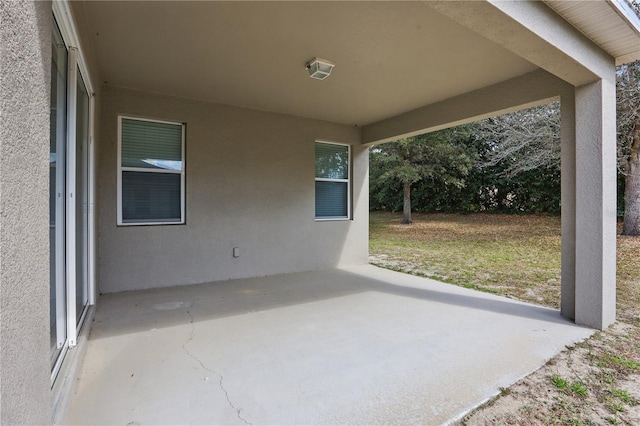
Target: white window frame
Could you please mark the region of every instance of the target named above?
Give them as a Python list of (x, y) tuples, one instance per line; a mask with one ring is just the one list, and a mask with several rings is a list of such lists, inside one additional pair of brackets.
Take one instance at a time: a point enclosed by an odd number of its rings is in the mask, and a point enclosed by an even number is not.
[[(351, 220), (352, 215), (351, 210), (351, 197), (352, 193), (351, 182), (352, 170), (351, 149), (351, 145), (343, 143), (334, 142), (323, 140), (316, 140), (314, 144), (314, 177), (315, 175), (315, 148), (318, 143), (342, 146), (347, 147), (348, 159), (348, 166), (347, 179), (343, 179), (321, 178), (315, 177), (314, 182), (324, 181), (327, 182), (339, 182), (347, 184), (347, 216), (323, 217), (319, 217), (314, 214), (316, 222), (335, 221), (346, 221)], [(315, 192), (314, 194), (314, 207), (315, 205)]]
[[(178, 225), (185, 224), (185, 170), (186, 166), (185, 149), (185, 123), (123, 115), (118, 115), (117, 158), (117, 226), (124, 226), (166, 225)], [(170, 174), (180, 174), (180, 208), (181, 212), (179, 221), (152, 221), (154, 220), (135, 222), (123, 222), (122, 215), (122, 175), (124, 171)], [(181, 169), (177, 170), (125, 167), (122, 166), (122, 119), (151, 122), (181, 126)]]

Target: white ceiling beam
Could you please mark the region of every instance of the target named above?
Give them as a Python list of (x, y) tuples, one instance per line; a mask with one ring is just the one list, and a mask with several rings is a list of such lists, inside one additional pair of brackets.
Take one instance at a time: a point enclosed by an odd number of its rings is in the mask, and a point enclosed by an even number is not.
[(547, 103), (559, 98), (561, 94), (572, 87), (544, 70), (537, 70), (521, 76), (436, 103), (423, 107), (362, 127), (362, 143), (372, 145), (439, 130), (510, 112), (521, 109)]

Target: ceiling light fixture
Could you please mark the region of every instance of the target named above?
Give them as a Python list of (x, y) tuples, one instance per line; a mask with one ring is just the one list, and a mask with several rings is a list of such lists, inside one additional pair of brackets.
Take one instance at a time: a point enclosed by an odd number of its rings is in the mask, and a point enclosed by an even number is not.
[(322, 80), (326, 79), (331, 73), (335, 65), (334, 63), (325, 59), (317, 58), (317, 57), (312, 60), (306, 64), (306, 68), (309, 73), (310, 77), (315, 79)]

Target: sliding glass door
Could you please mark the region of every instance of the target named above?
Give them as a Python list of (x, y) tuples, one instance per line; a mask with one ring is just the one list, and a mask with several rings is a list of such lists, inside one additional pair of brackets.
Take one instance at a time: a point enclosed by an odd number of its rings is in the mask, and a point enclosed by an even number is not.
[(68, 348), (74, 346), (90, 302), (90, 280), (91, 260), (89, 256), (91, 240), (90, 215), (90, 179), (91, 171), (90, 144), (91, 96), (79, 66), (77, 49), (68, 46), (59, 28), (55, 24), (52, 40), (51, 105), (50, 124), (50, 268), (50, 321), (52, 376), (53, 381)]
[(54, 26), (52, 53), (50, 130), (50, 271), (50, 326), (52, 363), (55, 364), (66, 342), (66, 314), (65, 235), (66, 172), (67, 78), (67, 51), (58, 28)]

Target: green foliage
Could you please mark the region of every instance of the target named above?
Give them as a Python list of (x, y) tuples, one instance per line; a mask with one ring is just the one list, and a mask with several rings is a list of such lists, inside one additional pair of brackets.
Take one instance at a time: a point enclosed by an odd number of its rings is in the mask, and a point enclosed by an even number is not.
[(624, 403), (628, 404), (629, 405), (637, 405), (638, 401), (634, 398), (630, 396), (627, 390), (613, 389), (612, 388), (610, 392), (613, 397), (615, 397), (619, 399)]
[(402, 209), (403, 201), (402, 185), (406, 182), (411, 182), (415, 211), (437, 211), (439, 205), (449, 206), (453, 195), (463, 193), (467, 176), (472, 169), (476, 156), (473, 150), (467, 148), (466, 143), (470, 136), (465, 126), (455, 128), (404, 139), (372, 148), (370, 152), (370, 207), (375, 210), (383, 210), (398, 211)]
[(514, 175), (506, 173), (513, 163), (518, 160), (518, 156), (488, 165), (490, 154), (495, 148), (495, 140), (479, 138), (481, 122), (436, 132), (378, 146), (371, 149), (370, 160), (370, 210), (401, 211), (403, 204), (402, 184), (409, 181), (412, 185), (412, 210), (419, 212), (471, 213), (476, 212), (515, 213), (560, 213), (560, 170), (557, 162), (545, 167), (523, 170)]
[(580, 382), (573, 382), (571, 385), (571, 390), (576, 394), (583, 397), (587, 395), (588, 391), (587, 387), (582, 383)]
[(556, 375), (553, 375), (551, 379), (553, 384), (559, 389), (563, 390), (567, 388), (568, 384), (568, 382), (560, 377)]
[(640, 363), (630, 360), (623, 356), (615, 355), (611, 355), (606, 357), (606, 361), (612, 365), (631, 370), (640, 370)]
[(579, 396), (584, 397), (588, 395), (588, 390), (585, 384), (579, 381), (575, 381), (571, 383), (557, 375), (553, 375), (551, 378), (552, 382), (557, 389), (567, 392), (570, 391)]
[(612, 403), (608, 405), (609, 410), (614, 413), (625, 412), (625, 409), (623, 405), (619, 403)]

